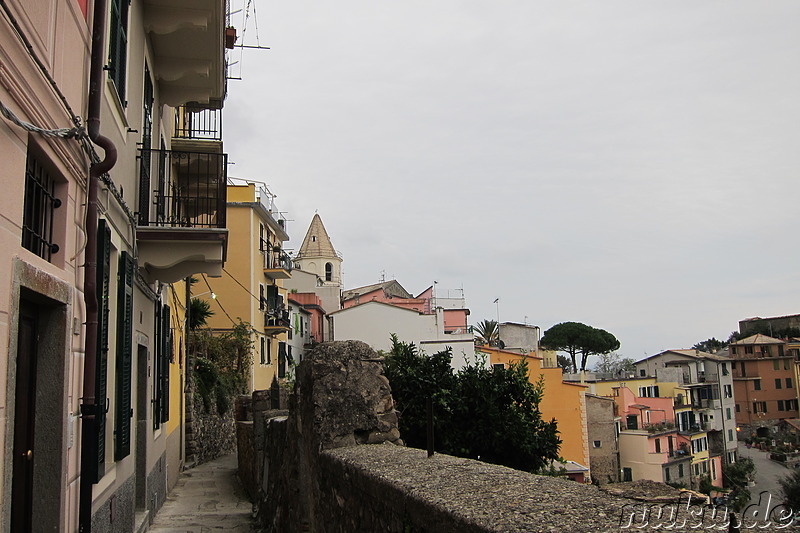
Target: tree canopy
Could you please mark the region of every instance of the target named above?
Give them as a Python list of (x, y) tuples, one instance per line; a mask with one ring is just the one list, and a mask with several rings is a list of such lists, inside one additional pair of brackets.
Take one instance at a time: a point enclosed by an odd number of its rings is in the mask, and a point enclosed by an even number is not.
[(428, 396), (434, 400), (435, 449), (442, 453), (476, 459), (528, 471), (537, 471), (559, 457), (560, 442), (555, 419), (547, 422), (542, 419), (539, 405), (544, 391), (542, 380), (535, 385), (528, 380), (527, 365), (523, 363), (505, 368), (496, 367), (488, 368), (480, 362), (472, 362), (456, 373), (450, 367), (451, 349), (428, 356), (413, 345), (401, 342), (393, 334), (391, 351), (386, 357), (386, 372), (398, 410), (401, 434), (408, 446), (426, 448), (426, 403)]
[(627, 357), (623, 358), (617, 352), (609, 352), (611, 353), (599, 354), (599, 359), (594, 368), (595, 372), (614, 374), (615, 375), (626, 372), (636, 372), (635, 363), (634, 359)]
[[(565, 352), (570, 356), (573, 371), (577, 372), (580, 367), (581, 371), (586, 370), (586, 363), (589, 356), (609, 353), (619, 348), (620, 344), (614, 335), (605, 330), (592, 327), (582, 323), (574, 322), (563, 322), (553, 326), (545, 332), (540, 342), (541, 346), (547, 349)], [(580, 354), (581, 362), (578, 368), (577, 359)]]

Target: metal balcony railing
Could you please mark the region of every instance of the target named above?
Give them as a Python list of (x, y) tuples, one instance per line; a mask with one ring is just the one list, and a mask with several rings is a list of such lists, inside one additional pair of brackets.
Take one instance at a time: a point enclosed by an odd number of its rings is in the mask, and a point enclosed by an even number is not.
[(147, 149), (140, 149), (140, 198), (137, 223), (141, 226), (217, 228), (224, 228), (226, 224), (226, 200), (227, 154)]
[(265, 326), (268, 328), (290, 328), (290, 315), (288, 311), (285, 307), (278, 307), (280, 308), (268, 309), (265, 313)]
[(264, 256), (265, 263), (264, 268), (269, 269), (282, 269), (287, 271), (291, 271), (293, 267), (293, 261), (287, 253), (281, 249), (271, 248), (268, 243), (262, 243), (262, 252)]
[(182, 139), (222, 141), (222, 109), (211, 109), (189, 106), (181, 106), (175, 109), (175, 125), (174, 138)]

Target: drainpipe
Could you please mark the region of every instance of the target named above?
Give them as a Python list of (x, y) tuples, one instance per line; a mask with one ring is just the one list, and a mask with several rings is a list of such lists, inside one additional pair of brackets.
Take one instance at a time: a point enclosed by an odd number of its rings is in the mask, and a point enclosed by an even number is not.
[(93, 463), (96, 459), (97, 421), (96, 414), (105, 408), (106, 398), (95, 398), (95, 382), (98, 326), (97, 269), (97, 236), (98, 216), (97, 201), (100, 177), (114, 167), (117, 157), (116, 147), (110, 139), (100, 135), (100, 114), (104, 73), (103, 68), (103, 38), (107, 0), (94, 1), (87, 125), (88, 134), (92, 142), (104, 150), (105, 157), (102, 161), (92, 164), (87, 184), (88, 192), (86, 219), (86, 240), (84, 272), (84, 297), (86, 309), (86, 326), (84, 360), (83, 393), (80, 406), (82, 421), (81, 464), (79, 503), (79, 532), (89, 533), (91, 529), (93, 483), (88, 474), (93, 468)]

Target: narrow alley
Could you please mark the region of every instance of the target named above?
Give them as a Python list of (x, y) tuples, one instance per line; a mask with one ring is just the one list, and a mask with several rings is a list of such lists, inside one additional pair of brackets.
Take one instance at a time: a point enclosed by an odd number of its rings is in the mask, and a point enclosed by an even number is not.
[(231, 454), (183, 472), (175, 487), (162, 507), (157, 514), (153, 523), (148, 531), (154, 533), (178, 532), (197, 533), (220, 530), (239, 532), (255, 532), (252, 516), (252, 506), (236, 476), (237, 461), (236, 454)]

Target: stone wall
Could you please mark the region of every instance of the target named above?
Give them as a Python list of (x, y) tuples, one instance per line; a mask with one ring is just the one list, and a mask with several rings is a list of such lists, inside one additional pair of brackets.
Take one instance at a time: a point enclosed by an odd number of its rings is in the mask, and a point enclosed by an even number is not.
[(239, 424), (240, 475), (254, 483), (260, 524), (268, 532), (303, 531), (314, 533), (382, 531), (404, 533), (433, 531), (447, 533), (518, 531), (617, 531), (625, 508), (637, 502), (603, 493), (596, 487), (557, 478), (538, 476), (496, 465), (438, 454), (428, 458), (425, 451), (402, 447), (388, 381), (383, 374), (382, 362), (366, 344), (356, 341), (319, 344), (299, 365), (294, 393), (290, 398), (288, 411), (252, 408), (253, 422)]
[(231, 406), (223, 416), (218, 413), (215, 402), (211, 402), (211, 409), (206, 411), (201, 398), (197, 394), (190, 396), (193, 404), (191, 422), (187, 421), (187, 426), (191, 424), (191, 438), (187, 454), (192, 460), (195, 465), (201, 464), (212, 460), (218, 457), (236, 452), (237, 447), (236, 438), (236, 431), (233, 401), (230, 402)]

